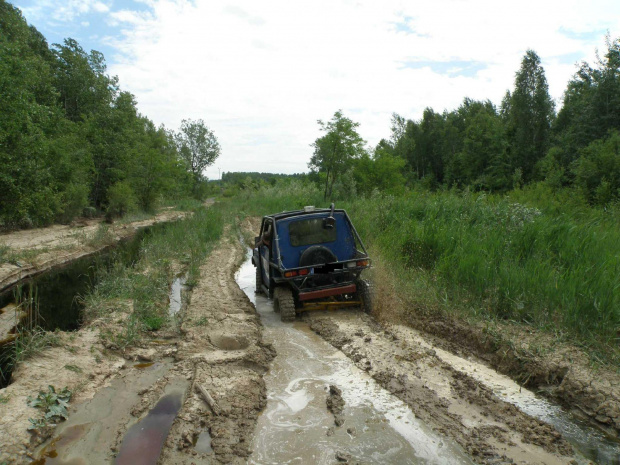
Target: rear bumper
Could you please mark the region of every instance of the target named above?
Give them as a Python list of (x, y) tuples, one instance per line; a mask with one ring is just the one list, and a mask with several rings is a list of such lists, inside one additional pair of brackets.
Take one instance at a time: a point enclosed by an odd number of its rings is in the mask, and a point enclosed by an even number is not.
[(299, 300), (303, 302), (304, 301), (318, 299), (337, 295), (348, 294), (352, 294), (356, 292), (356, 284), (349, 284), (349, 285), (337, 287), (334, 287), (299, 293)]

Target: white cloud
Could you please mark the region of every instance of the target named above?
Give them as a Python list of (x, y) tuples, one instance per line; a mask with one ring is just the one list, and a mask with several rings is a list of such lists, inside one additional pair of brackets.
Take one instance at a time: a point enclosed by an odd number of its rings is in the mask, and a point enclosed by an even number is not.
[[(427, 105), (439, 110), (456, 108), (465, 96), (499, 102), (506, 90), (511, 87), (525, 49), (532, 48), (542, 57), (553, 97), (559, 100), (575, 66), (558, 57), (582, 57), (591, 61), (595, 46), (603, 46), (602, 31), (609, 29), (613, 37), (620, 34), (620, 2), (603, 0), (586, 3), (572, 0), (542, 2), (531, 0), (510, 3), (484, 0), (390, 1), (319, 0), (312, 2), (269, 1), (259, 2), (244, 0), (224, 2), (173, 0), (149, 0), (150, 12), (124, 10), (110, 13), (110, 18), (123, 28), (122, 36), (107, 39), (119, 52), (109, 70), (120, 77), (122, 87), (136, 93), (141, 111), (157, 122), (176, 129), (183, 118), (202, 118), (216, 132), (224, 151), (209, 174), (216, 175), (218, 165), (224, 171), (298, 172), (305, 170), (311, 151), (309, 144), (319, 135), (316, 119), (329, 119), (337, 109), (343, 109), (346, 115), (361, 123), (360, 134), (372, 144), (389, 135), (389, 122), (392, 111), (417, 119)], [(468, 74), (432, 72), (432, 66), (415, 69), (402, 67), (408, 60), (481, 63), (487, 66)], [(405, 19), (411, 34), (397, 27)], [(95, 2), (82, 2), (94, 9)], [(446, 69), (458, 70), (459, 63)]]

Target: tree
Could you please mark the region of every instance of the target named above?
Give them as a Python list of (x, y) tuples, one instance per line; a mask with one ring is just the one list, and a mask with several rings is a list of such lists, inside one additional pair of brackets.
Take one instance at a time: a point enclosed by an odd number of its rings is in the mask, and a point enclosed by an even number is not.
[(584, 62), (580, 64), (578, 70), (569, 83), (564, 95), (562, 108), (559, 112), (554, 128), (554, 141), (557, 152), (556, 158), (566, 170), (570, 169), (570, 165), (580, 156), (580, 151), (594, 141), (606, 137), (611, 130), (620, 128), (620, 39), (612, 41), (608, 35), (606, 39), (607, 51), (602, 58), (597, 54), (596, 64), (592, 66)]
[(505, 117), (510, 148), (510, 153), (513, 170), (520, 169), (525, 181), (530, 181), (536, 162), (545, 156), (550, 146), (550, 131), (552, 122), (554, 118), (554, 104), (549, 94), (545, 73), (538, 55), (532, 50), (528, 50), (523, 58), (520, 70), (516, 73), (515, 88), (513, 94), (507, 94), (503, 104), (502, 113)]
[(175, 136), (175, 140), (180, 157), (186, 164), (187, 170), (191, 173), (193, 180), (194, 193), (203, 179), (204, 181), (204, 169), (214, 163), (221, 151), (219, 143), (214, 133), (207, 127), (202, 119), (196, 120), (187, 119), (182, 121), (180, 130)]
[(610, 132), (608, 137), (595, 140), (581, 151), (581, 157), (573, 163), (573, 172), (575, 176), (575, 182), (584, 192), (592, 203), (605, 204), (620, 197), (620, 132), (615, 130)]
[(364, 146), (365, 142), (357, 132), (359, 124), (344, 116), (341, 110), (337, 110), (329, 123), (318, 120), (321, 131), (325, 133), (322, 137), (317, 138), (311, 146), (314, 147), (314, 153), (308, 165), (311, 170), (325, 174), (325, 182), (324, 199), (331, 197), (334, 183), (340, 176), (350, 168), (352, 160), (360, 157), (364, 152)]

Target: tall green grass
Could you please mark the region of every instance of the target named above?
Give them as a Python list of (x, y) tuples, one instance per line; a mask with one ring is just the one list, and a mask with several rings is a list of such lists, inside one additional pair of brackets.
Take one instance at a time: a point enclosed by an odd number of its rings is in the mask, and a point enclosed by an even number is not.
[[(457, 306), (470, 308), (473, 314), (527, 323), (576, 337), (584, 343), (594, 342), (617, 347), (620, 333), (620, 216), (617, 211), (593, 209), (569, 192), (555, 197), (543, 189), (534, 188), (530, 191), (516, 191), (507, 196), (491, 196), (469, 193), (413, 191), (398, 197), (386, 196), (376, 193), (369, 198), (343, 202), (337, 205), (347, 209), (364, 241), (389, 263), (413, 270), (436, 288), (435, 293)], [(313, 186), (298, 185), (293, 189), (278, 186), (258, 191), (246, 191), (235, 202), (238, 208), (250, 214), (265, 214), (310, 204), (323, 205), (320, 194)], [(462, 305), (461, 299), (467, 299), (467, 305)]]
[(399, 198), (377, 197), (364, 202), (352, 202), (349, 207), (359, 230), (391, 260), (427, 270), (441, 280), (441, 285), (447, 288), (462, 287), (479, 298), (479, 302), (497, 317), (533, 323), (543, 326), (557, 325), (586, 338), (599, 335), (612, 342), (620, 328), (620, 222), (617, 217), (605, 217), (599, 213), (577, 220), (565, 215), (551, 215), (508, 199), (488, 199), (481, 195), (457, 195), (450, 193), (415, 193)]

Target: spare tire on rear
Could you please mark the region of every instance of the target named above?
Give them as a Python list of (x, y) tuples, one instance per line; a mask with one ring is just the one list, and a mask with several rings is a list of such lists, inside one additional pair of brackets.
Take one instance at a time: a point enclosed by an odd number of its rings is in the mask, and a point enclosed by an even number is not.
[(331, 250), (324, 246), (319, 245), (315, 245), (306, 249), (302, 254), (300, 258), (299, 265), (301, 267), (305, 267), (324, 264), (331, 263), (338, 261), (338, 259), (334, 253)]

